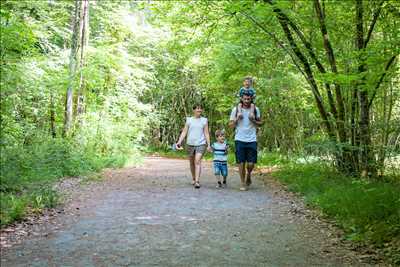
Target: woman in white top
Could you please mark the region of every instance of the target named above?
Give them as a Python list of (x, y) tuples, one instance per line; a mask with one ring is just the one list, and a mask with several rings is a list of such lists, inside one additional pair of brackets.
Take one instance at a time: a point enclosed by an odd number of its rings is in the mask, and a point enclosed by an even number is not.
[(197, 104), (193, 106), (193, 116), (186, 119), (185, 125), (176, 145), (178, 149), (182, 149), (182, 143), (183, 139), (187, 136), (187, 140), (186, 140), (188, 156), (190, 164), (190, 168), (192, 177), (192, 183), (196, 189), (201, 187), (199, 181), (201, 170), (201, 161), (206, 149), (211, 152), (210, 139), (209, 133), (208, 122), (207, 118), (201, 116), (203, 110), (201, 104)]

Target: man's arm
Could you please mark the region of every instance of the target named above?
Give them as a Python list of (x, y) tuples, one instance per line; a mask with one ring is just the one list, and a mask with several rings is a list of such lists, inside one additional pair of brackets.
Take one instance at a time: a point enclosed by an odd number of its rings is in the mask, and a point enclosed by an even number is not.
[(261, 115), (259, 110), (257, 106), (256, 109), (256, 119), (252, 120), (251, 121), (257, 126), (255, 127), (260, 127), (263, 123), (262, 118), (261, 120)]
[(237, 107), (236, 107), (231, 111), (230, 120), (228, 124), (229, 127), (231, 128), (235, 128), (237, 124), (238, 119), (236, 113), (236, 111)]
[(229, 125), (230, 128), (235, 128), (237, 123), (237, 119), (233, 119), (235, 120), (230, 120), (228, 125)]
[(254, 123), (257, 127), (260, 127), (263, 123), (260, 117), (259, 119), (255, 120), (251, 120), (253, 124)]

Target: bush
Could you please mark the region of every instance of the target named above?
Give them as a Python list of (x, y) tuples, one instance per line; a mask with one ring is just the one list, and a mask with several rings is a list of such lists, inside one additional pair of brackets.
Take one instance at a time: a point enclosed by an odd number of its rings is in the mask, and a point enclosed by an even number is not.
[(400, 236), (400, 188), (398, 184), (376, 181), (356, 180), (353, 178), (344, 176), (324, 165), (316, 163), (303, 165), (295, 164), (286, 165), (285, 167), (275, 173), (274, 176), (286, 183), (289, 189), (300, 193), (304, 195), (307, 202), (312, 205), (319, 207), (325, 214), (336, 219), (339, 224), (347, 232), (347, 238), (357, 241), (366, 241), (371, 242), (379, 246)]
[[(45, 140), (33, 140), (30, 145), (10, 147), (2, 148), (0, 164), (1, 169), (0, 180), (0, 200), (1, 204), (0, 225), (3, 226), (23, 218), (26, 212), (28, 207), (35, 212), (39, 212), (45, 208), (51, 208), (56, 206), (60, 199), (57, 193), (50, 189), (52, 184), (56, 181), (67, 176), (73, 176), (84, 175), (92, 172), (96, 172), (106, 167), (122, 167), (134, 152), (137, 163), (140, 156), (137, 146), (129, 145), (126, 140), (119, 139), (112, 135), (102, 142), (98, 139), (88, 137), (86, 143), (78, 142), (82, 140), (82, 135), (76, 135), (75, 138), (66, 139), (52, 138)], [(116, 130), (114, 133), (119, 134)]]
[(8, 194), (0, 193), (0, 226), (3, 226), (8, 224), (16, 220), (20, 220), (25, 214), (26, 209), (27, 205), (27, 199), (24, 197), (17, 197), (11, 194)]

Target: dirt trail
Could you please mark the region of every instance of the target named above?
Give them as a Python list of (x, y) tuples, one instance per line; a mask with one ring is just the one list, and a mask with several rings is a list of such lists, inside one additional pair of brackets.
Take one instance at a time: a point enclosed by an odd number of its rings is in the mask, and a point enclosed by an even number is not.
[(206, 162), (203, 167), (201, 189), (194, 189), (190, 184), (187, 160), (168, 159), (152, 157), (146, 159), (142, 167), (106, 171), (106, 181), (84, 187), (72, 193), (72, 200), (65, 205), (64, 212), (51, 223), (45, 223), (38, 226), (39, 235), (26, 238), (23, 242), (1, 251), (1, 266), (180, 266), (367, 266), (360, 263), (353, 253), (340, 244), (329, 229), (311, 221), (298, 206), (293, 213), (294, 202), (274, 185), (255, 179), (250, 190), (246, 192), (239, 191), (239, 178), (236, 172), (230, 171), (227, 189), (216, 189), (210, 163)]

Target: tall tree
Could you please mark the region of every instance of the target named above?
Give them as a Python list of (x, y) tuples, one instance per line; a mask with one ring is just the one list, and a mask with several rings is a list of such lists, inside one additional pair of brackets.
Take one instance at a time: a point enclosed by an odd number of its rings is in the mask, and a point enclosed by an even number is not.
[(77, 113), (78, 118), (84, 111), (84, 88), (85, 86), (84, 81), (83, 70), (85, 63), (85, 49), (88, 44), (89, 38), (89, 0), (82, 0), (82, 14), (80, 20), (81, 20), (80, 31), (80, 54), (79, 65), (80, 75), (78, 89), (77, 103), (76, 108), (77, 106)]
[[(307, 83), (309, 91), (313, 97), (315, 108), (319, 115), (321, 127), (326, 135), (323, 146), (340, 171), (353, 175), (372, 176), (376, 175), (376, 160), (378, 148), (382, 150), (390, 138), (385, 138), (383, 132), (381, 138), (377, 138), (378, 117), (387, 124), (393, 124), (394, 120), (389, 118), (391, 108), (381, 110), (374, 106), (378, 94), (380, 99), (385, 99), (383, 92), (387, 92), (391, 96), (396, 96), (396, 92), (387, 90), (394, 78), (395, 68), (399, 52), (398, 28), (398, 3), (391, 1), (364, 1), (360, 0), (344, 1), (292, 1), (264, 0), (262, 1), (192, 1), (190, 6), (170, 3), (161, 4), (165, 10), (157, 10), (170, 17), (168, 21), (178, 40), (173, 44), (179, 47), (182, 39), (189, 40), (183, 49), (190, 50), (189, 54), (200, 54), (209, 61), (204, 66), (211, 69), (209, 77), (206, 70), (197, 75), (219, 80), (221, 88), (231, 87), (229, 79), (235, 79), (241, 73), (258, 73), (263, 82), (271, 80), (271, 65), (291, 60), (292, 64)], [(218, 95), (215, 85), (206, 81), (202, 86), (209, 89), (204, 94)], [(390, 127), (382, 127), (383, 131), (390, 131), (393, 136), (397, 130)], [(263, 102), (261, 97), (256, 104), (267, 107), (272, 104)], [(386, 100), (392, 104), (399, 99), (386, 96)], [(286, 76), (293, 72), (293, 68), (285, 68)], [(315, 133), (315, 129), (306, 129), (304, 133)], [(270, 48), (271, 44), (277, 46), (282, 52)], [(232, 99), (222, 94), (228, 101)], [(205, 53), (201, 52), (201, 44)], [(261, 92), (265, 97), (268, 93)]]
[(72, 19), (72, 28), (71, 47), (69, 61), (69, 75), (67, 91), (66, 90), (65, 108), (64, 123), (63, 134), (64, 136), (68, 135), (69, 131), (71, 130), (73, 119), (73, 91), (76, 75), (77, 62), (78, 48), (79, 50), (80, 33), (81, 15), (82, 9), (81, 0), (75, 0), (75, 5), (73, 14)]

